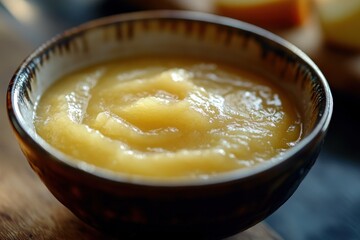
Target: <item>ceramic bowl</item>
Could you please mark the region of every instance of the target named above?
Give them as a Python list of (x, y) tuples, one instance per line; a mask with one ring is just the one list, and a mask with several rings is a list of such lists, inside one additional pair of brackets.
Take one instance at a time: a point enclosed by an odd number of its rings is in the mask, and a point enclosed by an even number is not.
[[(45, 43), (32, 53), (20, 66), (13, 77), (8, 87), (7, 102), (8, 115), (19, 144), (30, 165), (54, 196), (77, 216), (90, 225), (116, 235), (133, 234), (170, 234), (177, 236), (223, 237), (240, 232), (263, 220), (277, 209), (292, 195), (315, 162), (321, 148), (332, 114), (332, 96), (326, 80), (315, 64), (301, 51), (294, 46), (269, 32), (248, 24), (236, 20), (203, 13), (175, 11), (150, 11), (113, 16), (93, 21), (67, 31)], [(208, 179), (186, 179), (166, 181), (153, 180), (117, 174), (82, 163), (58, 151), (44, 141), (35, 131), (33, 121), (34, 109), (40, 96), (54, 81), (65, 74), (88, 65), (111, 59), (130, 57), (143, 54), (152, 55), (185, 55), (191, 57), (201, 57), (230, 63), (240, 68), (256, 72), (279, 84), (295, 99), (304, 117), (304, 137), (300, 142), (277, 158), (251, 168), (219, 174)]]

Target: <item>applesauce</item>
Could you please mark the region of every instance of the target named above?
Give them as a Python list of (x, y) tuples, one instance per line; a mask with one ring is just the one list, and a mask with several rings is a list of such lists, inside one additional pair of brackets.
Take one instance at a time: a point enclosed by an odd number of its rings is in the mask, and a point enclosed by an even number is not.
[(110, 61), (76, 71), (61, 78), (44, 93), (38, 103), (34, 122), (37, 133), (50, 144), (62, 152), (88, 164), (121, 173), (152, 177), (206, 177), (223, 172), (253, 166), (264, 161), (269, 161), (297, 143), (302, 138), (302, 123), (301, 116), (291, 99), (277, 86), (255, 74), (243, 71), (221, 63), (196, 59), (157, 57), (141, 57), (131, 59)]

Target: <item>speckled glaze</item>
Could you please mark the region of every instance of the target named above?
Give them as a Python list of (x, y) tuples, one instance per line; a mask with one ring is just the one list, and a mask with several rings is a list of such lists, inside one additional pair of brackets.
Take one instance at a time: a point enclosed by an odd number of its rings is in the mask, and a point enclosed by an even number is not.
[[(266, 218), (284, 203), (294, 192), (314, 163), (318, 155), (330, 121), (333, 103), (329, 87), (324, 77), (314, 63), (300, 50), (271, 33), (239, 21), (202, 13), (171, 11), (155, 11), (134, 13), (109, 17), (91, 22), (70, 30), (58, 36), (41, 46), (24, 61), (16, 72), (9, 85), (7, 97), (8, 115), (21, 148), (31, 166), (55, 197), (81, 219), (90, 225), (119, 236), (129, 236), (147, 234), (215, 238), (229, 236), (250, 227)], [(46, 143), (34, 130), (33, 119), (35, 105), (41, 95), (56, 79), (76, 69), (106, 60), (144, 55), (175, 55), (201, 57), (231, 63), (241, 68), (256, 72), (283, 86), (295, 99), (304, 116), (304, 138), (294, 147), (275, 159), (250, 169), (238, 170), (218, 175), (211, 178), (194, 180), (182, 179), (165, 181), (147, 180), (137, 177), (118, 174), (86, 165), (61, 153)]]

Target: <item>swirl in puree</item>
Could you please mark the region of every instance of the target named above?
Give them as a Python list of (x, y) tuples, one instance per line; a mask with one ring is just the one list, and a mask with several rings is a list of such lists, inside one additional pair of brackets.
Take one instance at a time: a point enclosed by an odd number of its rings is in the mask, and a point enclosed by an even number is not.
[(269, 161), (297, 143), (302, 135), (302, 124), (301, 117), (294, 104), (282, 89), (256, 74), (249, 73), (224, 64), (196, 59), (157, 57), (144, 57), (125, 60), (114, 60), (76, 71), (61, 78), (45, 92), (38, 103), (34, 120), (37, 133), (50, 144), (62, 152), (88, 164), (121, 173), (152, 177), (199, 177), (206, 178), (219, 173), (252, 166), (265, 161)]

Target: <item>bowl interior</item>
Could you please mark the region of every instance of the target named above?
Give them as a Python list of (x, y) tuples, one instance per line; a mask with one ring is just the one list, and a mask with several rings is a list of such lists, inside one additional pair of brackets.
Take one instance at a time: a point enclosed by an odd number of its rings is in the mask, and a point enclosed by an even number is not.
[(68, 31), (44, 44), (25, 60), (16, 73), (9, 88), (12, 110), (10, 117), (16, 129), (21, 135), (32, 138), (37, 144), (53, 153), (59, 154), (49, 146), (36, 134), (33, 123), (34, 109), (39, 98), (46, 89), (55, 81), (62, 76), (75, 70), (89, 65), (112, 59), (146, 55), (180, 56), (199, 57), (229, 63), (243, 69), (255, 72), (270, 79), (284, 88), (296, 99), (296, 103), (303, 115), (304, 125), (304, 138), (295, 148), (288, 151), (293, 154), (307, 144), (318, 134), (326, 129), (330, 119), (332, 102), (329, 88), (323, 76), (316, 66), (308, 57), (295, 47), (271, 33), (250, 25), (238, 21), (206, 14), (162, 11), (163, 12), (146, 12), (110, 17), (94, 21)]

